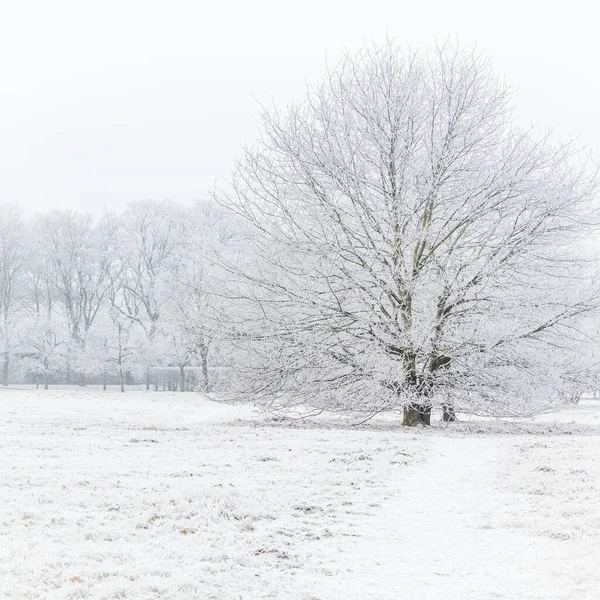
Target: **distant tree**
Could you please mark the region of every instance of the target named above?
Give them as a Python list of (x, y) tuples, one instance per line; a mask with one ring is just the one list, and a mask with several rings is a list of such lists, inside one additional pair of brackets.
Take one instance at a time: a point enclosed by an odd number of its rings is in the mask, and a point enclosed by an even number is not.
[(29, 254), (28, 235), (27, 228), (22, 216), (22, 210), (17, 204), (0, 204), (0, 341), (2, 357), (2, 386), (8, 386), (9, 366), (14, 350), (16, 332), (23, 309), (23, 298), (27, 264)]
[(26, 281), (24, 304), (26, 311), (20, 320), (18, 343), (20, 357), (26, 368), (34, 372), (37, 378), (42, 375), (44, 389), (48, 389), (50, 374), (60, 369), (64, 364), (69, 343), (68, 329), (54, 285), (54, 277), (50, 267), (49, 257), (33, 244)]
[(125, 393), (125, 374), (139, 366), (141, 358), (140, 353), (143, 347), (142, 329), (129, 319), (113, 304), (109, 314), (112, 327), (105, 328), (103, 345), (107, 370), (116, 371), (118, 378), (121, 392)]
[(114, 236), (116, 232), (114, 221), (108, 217), (95, 226), (90, 215), (69, 211), (55, 211), (37, 217), (36, 224), (39, 251), (45, 253), (47, 257), (46, 267), (52, 278), (52, 284), (60, 301), (69, 335), (69, 345), (66, 368), (68, 377), (73, 368), (79, 373), (79, 385), (86, 386), (86, 369), (90, 359), (86, 354), (86, 342), (88, 334), (106, 300), (109, 288), (109, 274), (113, 258)]
[(515, 127), (510, 93), (479, 54), (449, 46), (407, 53), (390, 43), (344, 58), (320, 85), (310, 87), (305, 101), (284, 111), (263, 111), (261, 139), (238, 160), (230, 190), (216, 194), (219, 202), (235, 214), (248, 244), (237, 265), (227, 263), (238, 284), (230, 286), (231, 307), (225, 321), (240, 383), (238, 392), (275, 410), (297, 406), (320, 410), (344, 411), (367, 417), (386, 411), (399, 411), (406, 426), (429, 421), (432, 408), (440, 407), (449, 421), (458, 409), (488, 415), (530, 415), (578, 394), (591, 362), (589, 320), (598, 311), (597, 265), (585, 257), (585, 237), (597, 222), (593, 207), (597, 182), (573, 145)]
[(119, 311), (142, 328), (146, 337), (144, 355), (146, 362), (146, 388), (150, 388), (150, 367), (162, 359), (160, 350), (164, 333), (162, 326), (163, 308), (172, 282), (172, 273), (177, 254), (177, 249), (181, 241), (182, 224), (185, 219), (185, 213), (180, 207), (169, 201), (160, 202), (147, 200), (129, 204), (122, 218), (122, 229), (123, 241), (120, 252), (121, 267), (119, 281), (122, 299), (118, 306)]
[(180, 387), (183, 392), (184, 386), (184, 368), (190, 365), (199, 366), (202, 378), (201, 390), (205, 392), (210, 391), (211, 385), (209, 377), (209, 356), (218, 343), (218, 333), (220, 318), (220, 313), (215, 310), (220, 303), (218, 299), (223, 274), (218, 265), (219, 258), (232, 237), (232, 223), (210, 203), (199, 202), (195, 208), (189, 212), (180, 236), (181, 241), (177, 250), (177, 258), (173, 265), (172, 278), (167, 304), (166, 317), (166, 326), (175, 363), (180, 368)]

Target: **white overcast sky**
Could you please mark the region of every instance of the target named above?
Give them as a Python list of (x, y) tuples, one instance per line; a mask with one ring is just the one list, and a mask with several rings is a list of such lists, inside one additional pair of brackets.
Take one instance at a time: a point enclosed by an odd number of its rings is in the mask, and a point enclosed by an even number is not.
[(251, 143), (256, 135), (257, 100), (284, 105), (303, 96), (305, 83), (321, 78), (327, 56), (334, 60), (343, 48), (353, 51), (369, 41), (390, 38), (416, 46), (451, 36), (464, 45), (476, 43), (492, 60), (497, 70), (519, 89), (516, 96), (521, 119), (548, 125), (574, 136), (600, 156), (600, 46), (595, 2), (509, 1), (491, 3), (467, 0), (335, 2), (326, 0), (221, 2), (135, 1), (0, 0), (0, 202), (18, 201), (31, 211), (47, 208), (73, 208), (100, 212), (104, 207), (118, 211), (129, 199), (168, 198), (187, 203), (204, 196), (217, 178), (226, 176), (242, 143)]

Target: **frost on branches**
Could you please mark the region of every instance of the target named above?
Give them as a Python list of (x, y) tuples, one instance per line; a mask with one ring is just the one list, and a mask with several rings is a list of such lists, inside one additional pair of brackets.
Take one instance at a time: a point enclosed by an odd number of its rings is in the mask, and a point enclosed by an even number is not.
[(248, 245), (229, 269), (238, 281), (232, 285), (228, 329), (242, 392), (271, 409), (330, 410), (368, 416), (387, 411), (402, 412), (405, 424), (429, 423), (431, 409), (444, 408), (444, 418), (452, 421), (456, 410), (496, 416), (532, 415), (560, 402), (579, 398), (593, 364), (592, 326), (599, 300), (595, 264), (587, 254), (585, 242), (597, 217), (592, 214), (596, 180), (571, 143), (557, 144), (547, 136), (515, 127), (510, 93), (478, 55), (448, 46), (422, 52), (404, 52), (389, 44), (343, 59), (320, 85), (309, 88), (306, 101), (285, 111), (264, 111), (261, 140), (238, 160), (230, 191), (218, 193), (220, 203), (235, 212)]
[[(148, 201), (130, 203), (122, 214), (107, 213), (96, 221), (87, 213), (54, 210), (25, 220), (18, 205), (0, 204), (0, 360), (2, 364), (2, 386), (17, 383), (36, 383), (47, 388), (57, 384), (118, 384), (123, 392), (127, 383), (144, 382), (148, 388), (172, 383), (170, 373), (179, 369), (181, 391), (199, 386), (188, 374), (192, 369), (202, 373), (202, 390), (211, 388), (209, 377), (218, 346), (211, 316), (212, 288), (218, 288), (219, 272), (210, 259), (212, 246), (219, 247), (219, 237), (223, 231), (217, 214), (210, 204), (184, 208), (172, 202)], [(166, 369), (166, 374), (159, 376), (160, 369)]]

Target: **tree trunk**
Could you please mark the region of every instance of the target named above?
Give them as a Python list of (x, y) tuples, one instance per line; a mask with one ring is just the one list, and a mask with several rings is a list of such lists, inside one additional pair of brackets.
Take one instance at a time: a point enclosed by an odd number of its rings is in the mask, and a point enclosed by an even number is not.
[(180, 364), (180, 391), (183, 392), (185, 391), (185, 377), (184, 366)]
[(151, 369), (147, 368), (147, 371), (146, 376), (147, 374), (146, 381), (146, 391), (149, 391), (150, 387), (150, 370)]
[(47, 372), (45, 369), (43, 375), (44, 386), (44, 390), (48, 390), (48, 379)]
[(125, 392), (124, 381), (122, 365), (119, 365), (119, 373), (120, 389), (121, 393), (124, 393)]
[(79, 379), (78, 383), (79, 387), (85, 387), (86, 385), (86, 378), (85, 374), (81, 373), (79, 375)]
[(456, 416), (454, 407), (450, 405), (443, 405), (443, 421), (446, 422), (452, 422), (456, 421)]
[(201, 355), (201, 364), (203, 381), (203, 385), (202, 392), (210, 392), (209, 382), (208, 363), (206, 352)]
[(403, 421), (402, 425), (412, 427), (422, 424), (428, 426), (430, 425), (431, 411), (431, 406), (412, 404), (404, 408)]
[(4, 387), (8, 386), (9, 364), (9, 356), (8, 352), (5, 352), (4, 357), (3, 367), (2, 378), (2, 384)]
[(103, 391), (106, 391), (107, 387), (107, 374), (105, 369), (104, 373), (103, 386)]

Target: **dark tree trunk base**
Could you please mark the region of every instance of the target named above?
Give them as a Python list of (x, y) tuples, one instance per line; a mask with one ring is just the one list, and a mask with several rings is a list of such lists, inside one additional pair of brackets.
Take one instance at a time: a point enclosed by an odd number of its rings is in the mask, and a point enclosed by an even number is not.
[(202, 354), (202, 360), (201, 364), (202, 368), (202, 376), (203, 378), (201, 391), (206, 393), (210, 391), (209, 382), (209, 375), (207, 358), (207, 354)]
[(445, 405), (443, 407), (443, 421), (446, 422), (452, 422), (456, 421), (456, 416), (454, 407)]
[(404, 426), (414, 427), (420, 424), (428, 426), (430, 425), (431, 415), (431, 407), (422, 405), (414, 405), (414, 404), (404, 408), (403, 423)]

